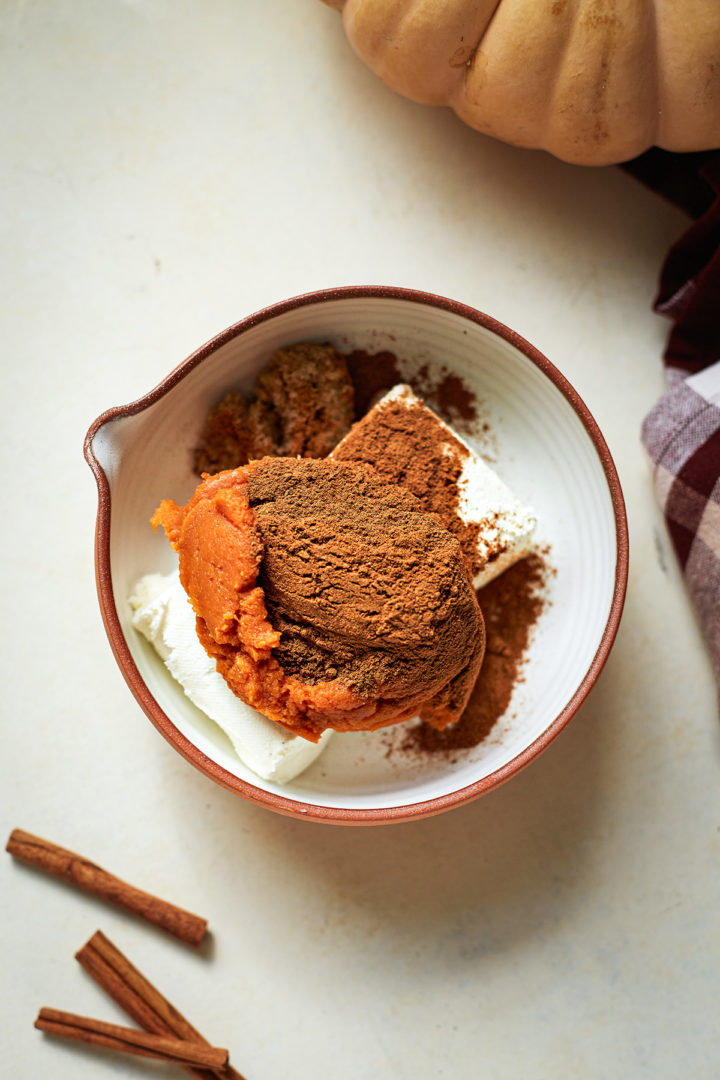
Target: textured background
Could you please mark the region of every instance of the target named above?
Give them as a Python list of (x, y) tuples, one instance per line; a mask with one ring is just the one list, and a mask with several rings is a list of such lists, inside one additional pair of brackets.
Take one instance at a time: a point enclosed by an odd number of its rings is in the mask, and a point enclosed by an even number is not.
[[(114, 1020), (121, 1015), (72, 961), (72, 953), (100, 925), (211, 1040), (227, 1046), (250, 1080), (453, 1078), (713, 1078), (718, 1076), (720, 743), (710, 668), (656, 509), (638, 438), (639, 421), (662, 389), (661, 351), (667, 324), (649, 312), (663, 255), (687, 220), (617, 169), (584, 170), (479, 137), (446, 112), (420, 108), (393, 95), (352, 56), (336, 14), (313, 0), (40, 1), (0, 5), (1, 374), (3, 407), (2, 650), (2, 822), (55, 838), (135, 881), (208, 916), (216, 936), (201, 955), (5, 858), (2, 862), (4, 1066), (15, 1079), (176, 1075), (171, 1068), (51, 1042), (31, 1028), (43, 1003)], [(84, 432), (98, 412), (141, 395), (206, 338), (260, 306), (306, 290), (347, 283), (389, 283), (436, 291), (479, 307), (515, 328), (548, 355), (579, 389), (606, 434), (628, 498), (632, 565), (626, 612), (614, 652), (587, 705), (551, 749), (522, 775), (478, 803), (433, 820), (380, 830), (343, 830), (277, 818), (213, 786), (166, 746), (136, 706), (114, 664), (96, 608), (92, 566), (95, 485), (80, 453)]]

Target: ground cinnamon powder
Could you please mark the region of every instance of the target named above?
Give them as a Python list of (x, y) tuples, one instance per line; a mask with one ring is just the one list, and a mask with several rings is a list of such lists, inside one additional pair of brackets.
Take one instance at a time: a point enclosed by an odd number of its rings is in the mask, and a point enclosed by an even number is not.
[(455, 721), (462, 712), (481, 663), (484, 646), (482, 618), (464, 570), (462, 554), (457, 542), (408, 490), (383, 483), (375, 471), (365, 464), (267, 458), (249, 468), (249, 500), (264, 547), (259, 576), (271, 624), (282, 636), (272, 652), (285, 673), (311, 686), (338, 680), (358, 694), (396, 700), (405, 710), (414, 704), (424, 718), (436, 725)]
[(397, 749), (404, 753), (447, 754), (476, 746), (488, 736), (496, 722), (507, 712), (514, 687), (522, 678), (522, 667), (534, 627), (546, 603), (542, 590), (551, 571), (547, 559), (547, 553), (535, 553), (523, 559), (478, 591), (477, 595), (485, 620), (487, 638), (485, 658), (477, 682), (461, 719), (452, 727), (439, 731), (421, 722), (405, 732), (400, 745), (391, 747), (391, 752)]
[(457, 417), (464, 422), (472, 424), (477, 418), (478, 414), (476, 397), (465, 385), (460, 377), (450, 373), (445, 373), (435, 385), (431, 380), (429, 386), (423, 391), (425, 398), (441, 415), (448, 415), (453, 420)]
[(478, 551), (478, 538), (481, 527), (491, 523), (464, 522), (459, 513), (460, 492), (458, 482), (469, 452), (463, 444), (456, 440), (420, 405), (400, 400), (386, 402), (370, 416), (359, 421), (333, 453), (334, 460), (361, 461), (370, 464), (386, 483), (397, 484), (410, 491), (419, 499), (425, 509), (438, 515), (443, 524), (459, 541), (472, 578), (481, 570), (483, 565), (502, 554), (500, 550), (491, 551), (489, 557), (483, 559)]
[(355, 350), (345, 355), (348, 372), (353, 385), (355, 397), (355, 420), (362, 418), (379, 397), (399, 383), (406, 383), (435, 411), (448, 423), (461, 427), (472, 425), (478, 418), (478, 405), (476, 397), (460, 377), (442, 367), (433, 371), (427, 363), (415, 368), (405, 365), (401, 367), (396, 355), (386, 350), (375, 353), (359, 350)]
[(354, 389), (355, 411), (355, 420), (359, 419), (366, 414), (377, 398), (399, 383), (406, 381), (400, 370), (396, 356), (387, 350), (372, 354), (362, 350), (355, 350), (344, 355), (349, 375)]

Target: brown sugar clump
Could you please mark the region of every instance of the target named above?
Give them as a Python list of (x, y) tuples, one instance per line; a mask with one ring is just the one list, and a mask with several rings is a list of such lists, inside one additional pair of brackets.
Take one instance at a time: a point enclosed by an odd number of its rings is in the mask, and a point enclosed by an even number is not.
[(195, 470), (199, 475), (227, 470), (247, 463), (251, 458), (264, 456), (273, 453), (277, 435), (276, 427), (271, 416), (254, 404), (249, 405), (244, 395), (238, 391), (230, 391), (208, 414), (202, 433), (201, 442), (195, 453)]
[(230, 391), (208, 414), (195, 455), (195, 470), (199, 475), (232, 469), (267, 455), (318, 458), (324, 457), (347, 432), (353, 418), (353, 390), (344, 357), (330, 345), (300, 343), (275, 352), (268, 366), (258, 379), (253, 397), (249, 400), (237, 390)]
[(439, 729), (455, 721), (464, 709), (482, 661), (485, 639), (482, 616), (469, 582), (457, 540), (407, 491), (383, 483), (368, 465), (282, 458), (268, 458), (204, 480), (184, 508), (166, 500), (154, 515), (153, 525), (163, 525), (180, 558), (180, 576), (196, 611), (199, 638), (235, 694), (286, 728), (315, 742), (327, 727), (342, 731), (372, 730), (418, 715)]

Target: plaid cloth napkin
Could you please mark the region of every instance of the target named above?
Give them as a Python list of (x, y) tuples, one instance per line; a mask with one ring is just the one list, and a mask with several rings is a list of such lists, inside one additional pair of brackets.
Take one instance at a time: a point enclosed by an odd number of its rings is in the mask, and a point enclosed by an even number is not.
[(710, 652), (716, 678), (720, 687), (720, 154), (708, 155), (694, 179), (693, 198), (697, 209), (697, 175), (706, 182), (706, 206), (696, 221), (672, 248), (663, 267), (655, 309), (674, 319), (665, 354), (669, 389), (644, 420), (641, 438), (652, 462), (654, 485), (692, 602)]

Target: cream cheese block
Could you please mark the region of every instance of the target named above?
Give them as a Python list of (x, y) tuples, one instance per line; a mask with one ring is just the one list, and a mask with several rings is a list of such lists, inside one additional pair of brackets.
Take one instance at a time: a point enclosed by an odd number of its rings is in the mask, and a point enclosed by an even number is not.
[[(448, 481), (438, 466), (438, 454), (449, 457), (456, 474), (456, 505), (451, 512), (466, 529), (457, 530), (476, 588), (483, 586), (530, 552), (537, 520), (534, 512), (520, 501), (500, 478), (453, 429), (428, 408), (409, 386), (400, 383), (385, 394), (338, 445), (331, 455), (341, 460), (365, 461), (377, 467), (384, 480), (408, 487), (433, 510), (442, 499)], [(380, 462), (378, 450), (384, 440), (392, 446), (392, 454)], [(412, 482), (412, 472), (422, 477), (422, 484)], [(387, 462), (397, 462), (395, 475)], [(446, 525), (452, 527), (445, 515), (441, 514)]]
[(168, 575), (149, 574), (140, 579), (129, 599), (133, 625), (151, 643), (173, 677), (182, 687), (190, 701), (220, 727), (229, 738), (236, 753), (246, 766), (263, 779), (278, 783), (286, 783), (300, 774), (321, 754), (332, 732), (326, 731), (317, 744), (294, 735), (242, 701), (233, 694), (200, 643), (196, 633), (194, 612), (176, 573)]

